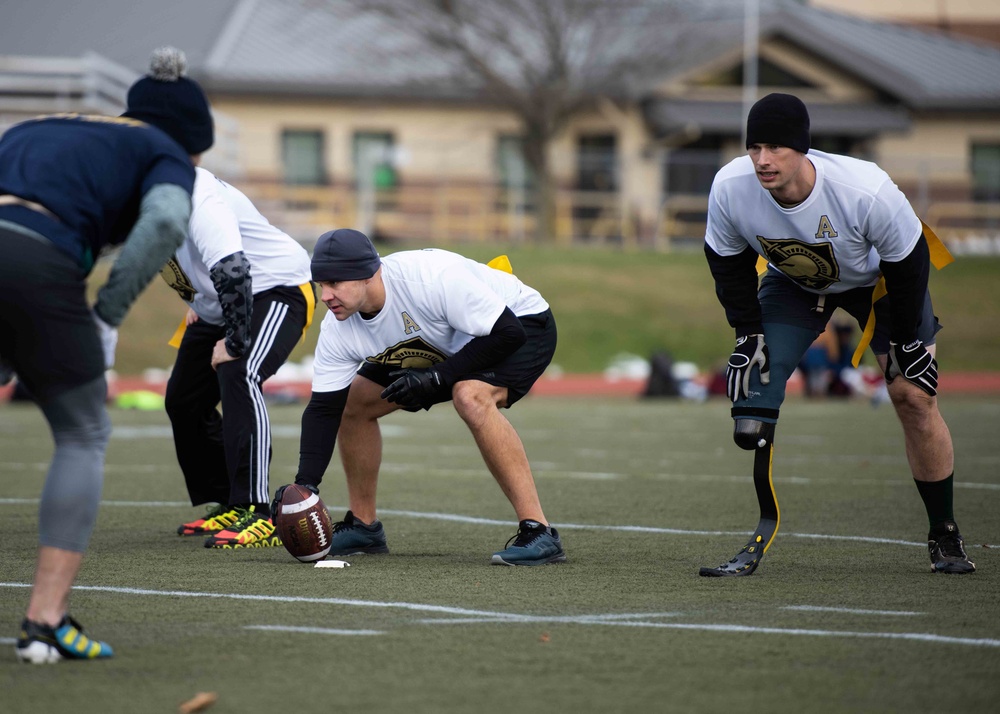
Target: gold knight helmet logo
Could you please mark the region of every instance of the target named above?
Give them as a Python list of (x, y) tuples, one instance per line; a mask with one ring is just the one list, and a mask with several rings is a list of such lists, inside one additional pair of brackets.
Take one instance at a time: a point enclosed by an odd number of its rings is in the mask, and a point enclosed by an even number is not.
[(840, 271), (831, 242), (809, 244), (795, 239), (780, 239), (770, 240), (758, 235), (757, 238), (768, 261), (770, 263), (800, 285), (811, 290), (823, 290), (840, 280)]
[(176, 256), (173, 256), (164, 266), (159, 273), (169, 287), (176, 291), (184, 301), (191, 302), (194, 298), (197, 292), (190, 279), (185, 273), (177, 261)]
[(445, 356), (418, 337), (416, 337), (393, 345), (377, 355), (366, 358), (366, 362), (399, 369), (425, 369), (444, 361)]

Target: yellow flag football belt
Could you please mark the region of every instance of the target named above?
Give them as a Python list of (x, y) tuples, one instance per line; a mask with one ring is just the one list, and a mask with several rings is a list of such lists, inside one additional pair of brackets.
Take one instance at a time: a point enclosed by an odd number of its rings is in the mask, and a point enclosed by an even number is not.
[[(872, 294), (872, 307), (857, 348), (852, 358), (852, 365), (857, 368), (861, 358), (868, 347), (874, 334), (876, 320), (874, 307), (875, 303), (887, 294), (887, 290), (884, 278), (881, 274)], [(954, 261), (954, 258), (948, 249), (932, 229), (925, 223), (921, 221), (924, 237), (928, 246), (931, 263), (939, 271)], [(757, 271), (760, 276), (766, 272), (768, 264), (765, 258), (759, 257), (757, 263)]]

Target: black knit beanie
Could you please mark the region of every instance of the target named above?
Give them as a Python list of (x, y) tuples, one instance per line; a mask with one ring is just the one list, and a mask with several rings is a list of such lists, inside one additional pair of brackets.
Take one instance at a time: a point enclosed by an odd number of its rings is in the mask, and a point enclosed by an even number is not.
[(149, 74), (135, 82), (129, 90), (127, 98), (127, 111), (122, 115), (156, 126), (180, 144), (189, 155), (197, 155), (206, 151), (214, 144), (214, 132), (213, 121), (208, 102), (200, 86), (194, 81), (185, 77), (186, 60), (184, 53), (172, 47), (164, 47), (155, 50), (151, 57)]
[(801, 100), (793, 95), (778, 93), (772, 93), (762, 98), (753, 105), (748, 115), (746, 144), (748, 148), (753, 144), (770, 144), (789, 147), (802, 153), (807, 153), (810, 146), (810, 122), (807, 108)]
[(318, 282), (331, 282), (355, 280), (362, 280), (372, 277), (378, 270), (381, 264), (378, 253), (366, 235), (358, 231), (350, 229), (337, 229), (325, 233), (318, 238), (311, 261), (312, 280)]

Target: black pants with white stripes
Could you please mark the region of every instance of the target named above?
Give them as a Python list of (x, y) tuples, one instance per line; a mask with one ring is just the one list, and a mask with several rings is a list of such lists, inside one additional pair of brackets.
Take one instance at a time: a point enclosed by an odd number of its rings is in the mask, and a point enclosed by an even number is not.
[(166, 410), (172, 426), (177, 457), (193, 505), (214, 502), (225, 504), (265, 504), (269, 503), (268, 472), (271, 455), (270, 422), (260, 385), (284, 363), (302, 335), (307, 319), (306, 301), (299, 287), (279, 287), (255, 295), (251, 325), (252, 340), (250, 348), (240, 359), (221, 364), (216, 372), (210, 364), (214, 345), (226, 335), (224, 327), (197, 321), (186, 328), (166, 390)]

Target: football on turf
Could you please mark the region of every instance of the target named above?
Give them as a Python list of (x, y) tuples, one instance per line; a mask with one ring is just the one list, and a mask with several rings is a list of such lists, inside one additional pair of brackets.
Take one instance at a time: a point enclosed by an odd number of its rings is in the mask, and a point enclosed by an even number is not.
[(312, 562), (324, 558), (331, 548), (332, 526), (329, 514), (325, 505), (318, 495), (303, 486), (293, 484), (285, 487), (274, 521), (277, 532), (288, 552), (302, 562)]

